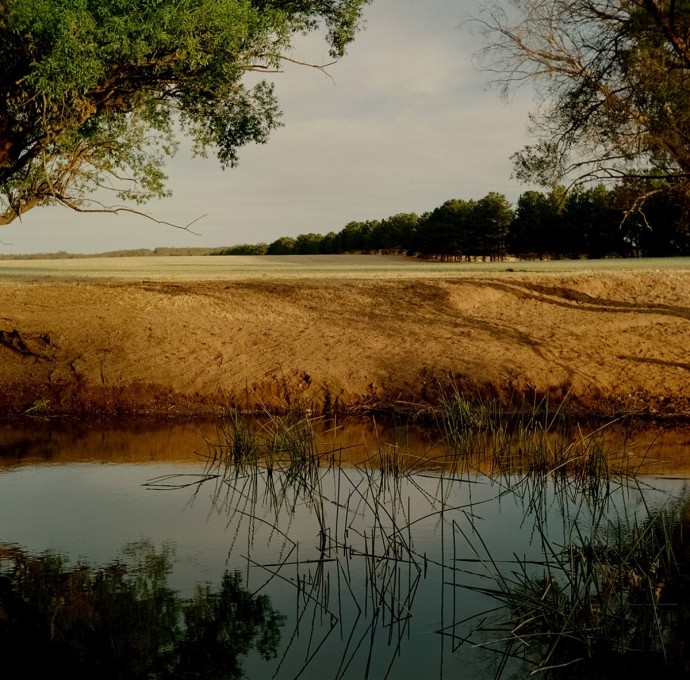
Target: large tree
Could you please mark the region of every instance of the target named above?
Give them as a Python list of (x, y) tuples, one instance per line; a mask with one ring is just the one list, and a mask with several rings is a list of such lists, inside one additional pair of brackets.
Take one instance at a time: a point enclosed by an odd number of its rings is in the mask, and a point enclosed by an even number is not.
[(360, 24), (362, 7), (370, 0), (0, 0), (0, 225), (9, 223), (34, 207), (54, 201), (78, 210), (113, 209), (94, 202), (90, 195), (97, 189), (112, 190), (118, 199), (138, 203), (166, 194), (164, 160), (176, 151), (176, 138), (180, 130), (191, 138), (198, 154), (214, 151), (223, 167), (236, 165), (238, 148), (249, 142), (265, 142), (271, 130), (279, 124), (279, 111), (271, 82), (245, 83), (247, 71), (270, 72), (279, 70), (296, 35), (325, 27), (332, 58), (341, 57)]
[(536, 142), (514, 155), (517, 177), (549, 186), (567, 177), (583, 180), (601, 180), (653, 176), (687, 194), (690, 186), (690, 3), (685, 0), (514, 0), (514, 11), (505, 11), (495, 4), (480, 19), (489, 34), (490, 64), (506, 87), (527, 81), (535, 84), (540, 102), (530, 119)]

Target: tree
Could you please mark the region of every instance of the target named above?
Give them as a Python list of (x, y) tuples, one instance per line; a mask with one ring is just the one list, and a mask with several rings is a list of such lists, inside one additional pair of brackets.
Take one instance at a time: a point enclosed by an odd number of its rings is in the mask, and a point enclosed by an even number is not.
[(422, 219), (417, 234), (415, 249), (422, 255), (439, 257), (443, 260), (456, 260), (474, 253), (475, 249), (473, 226), (473, 215), (475, 210), (476, 202), (459, 199), (451, 199), (446, 201)]
[[(624, 223), (624, 238), (632, 254), (645, 257), (685, 256), (690, 255), (690, 196), (679, 196), (667, 191), (660, 191), (648, 198), (643, 207), (628, 216)], [(614, 188), (612, 202), (620, 211), (629, 205), (632, 197), (639, 196), (642, 190), (640, 180), (630, 179), (621, 183)], [(647, 192), (649, 192), (649, 182), (644, 182)]]
[(290, 237), (281, 237), (269, 245), (266, 254), (271, 255), (286, 255), (295, 254), (296, 250), (296, 242), (294, 238)]
[(368, 221), (366, 222), (350, 221), (338, 234), (339, 248), (342, 253), (364, 252), (363, 253), (369, 252), (372, 230), (376, 223)]
[(520, 17), (516, 22), (497, 6), (488, 9), (481, 20), (489, 35), (488, 53), (506, 88), (529, 80), (537, 86), (539, 106), (530, 118), (536, 142), (513, 156), (517, 177), (550, 186), (568, 176), (584, 181), (654, 176), (690, 194), (690, 3), (673, 0), (515, 0)]
[(630, 254), (630, 246), (624, 241), (623, 214), (614, 207), (613, 194), (602, 184), (584, 189), (579, 188), (568, 195), (561, 218), (561, 224), (559, 250), (562, 254), (573, 257), (585, 256), (589, 258), (598, 258), (614, 255), (620, 256)]
[(469, 254), (484, 257), (489, 257), (491, 261), (501, 260), (505, 255), (506, 240), (509, 227), (513, 219), (513, 212), (512, 207), (505, 196), (496, 192), (491, 192), (475, 203), (472, 213), (471, 230), (473, 234), (472, 243), (473, 251)]
[(387, 218), (381, 221), (375, 229), (374, 236), (375, 247), (387, 253), (392, 253), (403, 252), (410, 249), (418, 225), (419, 219), (417, 215), (413, 213), (400, 213)]
[(308, 254), (320, 254), (323, 239), (323, 235), (314, 233), (299, 234), (295, 240), (295, 246), (294, 250), (295, 254), (305, 255)]
[(554, 189), (548, 195), (535, 191), (525, 191), (518, 199), (514, 218), (510, 225), (508, 237), (508, 248), (512, 254), (521, 257), (537, 257), (542, 260), (547, 253), (558, 254), (558, 234), (560, 223), (559, 218), (563, 203), (557, 197), (558, 189)]
[(262, 256), (268, 254), (268, 245), (265, 243), (259, 243), (255, 244), (242, 244), (223, 249), (219, 252), (213, 254), (225, 256)]
[(326, 234), (322, 239), (319, 252), (322, 254), (337, 254), (339, 251), (338, 236), (335, 232), (331, 231)]
[(242, 80), (246, 72), (274, 73), (280, 68), (295, 36), (325, 25), (332, 58), (341, 57), (358, 29), (364, 0), (4, 0), (0, 1), (0, 225), (8, 224), (36, 206), (56, 202), (80, 211), (120, 210), (88, 199), (95, 189), (113, 190), (117, 199), (137, 203), (166, 195), (164, 161), (176, 151), (178, 130), (191, 137), (196, 154), (216, 153), (222, 167), (236, 166), (239, 148), (250, 142), (264, 143), (279, 121), (280, 113), (271, 84), (264, 80), (251, 86)]

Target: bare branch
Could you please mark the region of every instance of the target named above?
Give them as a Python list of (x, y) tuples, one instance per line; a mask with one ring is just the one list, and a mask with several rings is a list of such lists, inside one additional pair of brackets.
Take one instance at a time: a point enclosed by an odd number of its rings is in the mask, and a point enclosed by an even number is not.
[(531, 117), (531, 132), (539, 141), (516, 155), (516, 177), (551, 183), (554, 178), (566, 180), (569, 174), (577, 173), (577, 181), (618, 177), (661, 177), (670, 182), (683, 181), (690, 173), (690, 53), (687, 46), (690, 33), (690, 8), (680, 3), (651, 0), (523, 0), (517, 4), (522, 16), (513, 22), (502, 8), (490, 5), (477, 22), (490, 42), (481, 53), (489, 71), (498, 75), (504, 91), (530, 82), (536, 87), (538, 107)]
[[(55, 196), (55, 200), (78, 213), (107, 214), (115, 214), (126, 213), (136, 215), (144, 218), (157, 224), (168, 226), (199, 236), (202, 234), (192, 230), (192, 226), (207, 216), (206, 214), (200, 216), (185, 225), (182, 225), (157, 218), (145, 212), (126, 206), (108, 206), (91, 199), (84, 201), (84, 199), (73, 199), (63, 196)], [(96, 208), (83, 208), (83, 202), (92, 203), (101, 207)]]

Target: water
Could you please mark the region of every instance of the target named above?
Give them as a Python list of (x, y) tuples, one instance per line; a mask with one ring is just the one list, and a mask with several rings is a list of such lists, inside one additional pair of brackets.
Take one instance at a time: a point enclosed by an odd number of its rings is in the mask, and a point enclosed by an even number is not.
[[(145, 425), (124, 429), (38, 424), (30, 429), (3, 428), (0, 439), (0, 647), (21, 657), (28, 674), (67, 669), (72, 677), (345, 678), (493, 677), (500, 663), (501, 612), (474, 619), (498, 604), (479, 589), (495, 589), (497, 573), (510, 581), (524, 569), (538, 579), (544, 574), (545, 536), (552, 547), (573, 544), (573, 526), (582, 536), (618, 523), (638, 524), (661, 508), (677, 509), (679, 522), (687, 500), (686, 472), (679, 463), (688, 451), (686, 433), (628, 433), (624, 449), (615, 449), (626, 473), (585, 480), (554, 474), (526, 476), (515, 467), (499, 469), (486, 455), (454, 459), (433, 432), (381, 427), (370, 421), (334, 432), (322, 427), (316, 445), (320, 464), (303, 466), (259, 456), (254, 466), (209, 466), (210, 443), (220, 438), (216, 425)], [(534, 667), (519, 659), (508, 663), (503, 677), (523, 677)], [(643, 474), (632, 476), (629, 471), (644, 458)]]

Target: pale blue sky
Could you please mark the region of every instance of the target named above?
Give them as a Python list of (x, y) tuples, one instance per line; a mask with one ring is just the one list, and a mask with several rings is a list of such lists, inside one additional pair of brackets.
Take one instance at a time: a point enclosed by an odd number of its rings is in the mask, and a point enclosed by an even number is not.
[[(90, 253), (119, 249), (165, 246), (216, 246), (273, 241), (280, 236), (338, 231), (350, 220), (380, 219), (401, 212), (426, 212), (450, 198), (480, 198), (490, 191), (501, 191), (513, 202), (526, 187), (511, 179), (510, 155), (527, 142), (527, 113), (531, 104), (528, 90), (519, 92), (508, 102), (500, 98), (497, 88), (486, 87), (491, 76), (477, 69), (472, 57), (483, 43), (464, 23), (480, 3), (467, 0), (376, 0), (366, 9), (366, 26), (343, 60), (327, 69), (333, 80), (316, 70), (293, 66), (274, 76), (286, 126), (274, 132), (268, 144), (241, 149), (239, 168), (222, 172), (215, 158), (193, 159), (184, 147), (168, 167), (173, 198), (146, 206), (147, 213), (182, 225), (206, 214), (195, 226), (198, 236), (128, 215), (77, 215), (63, 208), (36, 209), (0, 232), (0, 253), (69, 252)], [(293, 56), (302, 61), (327, 62), (327, 48), (312, 36), (299, 45)]]

